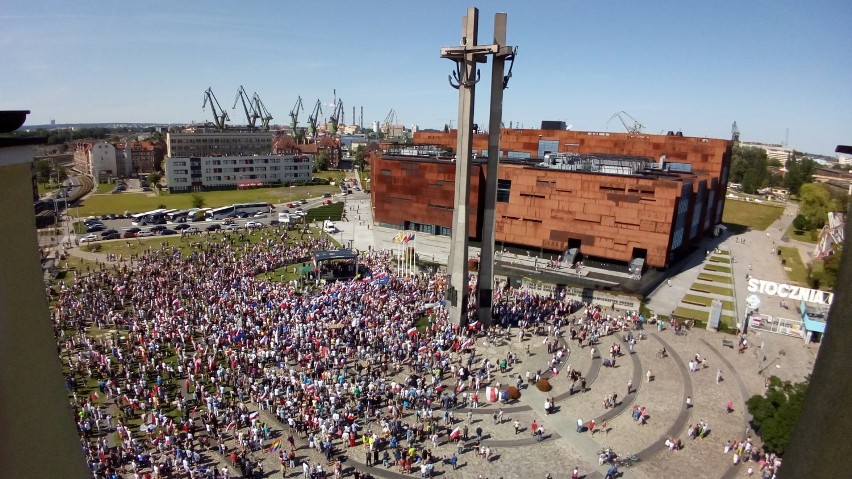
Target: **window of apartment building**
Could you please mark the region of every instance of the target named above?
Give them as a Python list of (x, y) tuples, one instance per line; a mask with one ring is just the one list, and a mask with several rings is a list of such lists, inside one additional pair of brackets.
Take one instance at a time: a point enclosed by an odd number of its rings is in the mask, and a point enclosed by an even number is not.
[(497, 179), (497, 202), (501, 202), (508, 203), (509, 201), (511, 186), (511, 180), (505, 179)]
[(181, 167), (186, 166), (186, 162), (184, 161), (175, 161), (174, 163), (173, 161), (173, 166), (177, 167)]
[(508, 159), (526, 159), (531, 157), (530, 153), (526, 152), (509, 151), (507, 155)]
[(186, 178), (176, 178), (174, 179), (175, 183), (187, 183), (188, 181), (188, 179)]

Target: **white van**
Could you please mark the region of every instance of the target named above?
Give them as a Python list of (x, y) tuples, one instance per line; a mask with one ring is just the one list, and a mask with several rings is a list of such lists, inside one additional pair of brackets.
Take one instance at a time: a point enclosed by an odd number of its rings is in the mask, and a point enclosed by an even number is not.
[(338, 230), (337, 229), (335, 225), (332, 221), (328, 220), (325, 220), (323, 226), (323, 230), (327, 233), (332, 234), (330, 233), (334, 233)]

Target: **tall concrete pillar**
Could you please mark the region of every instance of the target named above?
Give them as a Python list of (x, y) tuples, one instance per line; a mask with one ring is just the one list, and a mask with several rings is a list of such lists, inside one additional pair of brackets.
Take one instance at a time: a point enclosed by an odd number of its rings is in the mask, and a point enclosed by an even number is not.
[(473, 111), (477, 70), (476, 66), (477, 56), (475, 52), (478, 33), (478, 9), (470, 7), (467, 14), (463, 19), (462, 38), (462, 46), (442, 50), (442, 56), (455, 60), (457, 65), (455, 75), (459, 94), (454, 211), (451, 234), (451, 246), (448, 265), (449, 277), (446, 294), (447, 305), (451, 321), (463, 327), (467, 324), (467, 308), (469, 299), (468, 260), (469, 239), (467, 227), (469, 211), (470, 167), (473, 127)]
[(491, 313), (493, 297), (495, 244), (496, 201), (498, 169), (500, 151), (499, 147), (502, 119), (502, 109), (504, 84), (504, 71), (506, 59), (514, 54), (512, 48), (506, 46), (506, 13), (496, 13), (494, 21), (494, 43), (500, 49), (494, 56), (492, 63), (490, 114), (489, 125), (488, 157), (486, 177), (486, 187), (483, 210), (481, 255), (480, 260), (477, 291), (478, 307), (478, 319), (485, 328), (491, 324)]

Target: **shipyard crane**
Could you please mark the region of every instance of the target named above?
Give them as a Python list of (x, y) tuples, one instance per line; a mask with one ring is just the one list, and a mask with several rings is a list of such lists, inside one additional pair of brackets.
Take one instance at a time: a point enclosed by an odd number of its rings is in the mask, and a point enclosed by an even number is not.
[[(630, 115), (626, 112), (622, 110), (622, 111), (616, 113), (608, 120), (607, 125), (607, 129), (609, 124), (609, 123), (613, 118), (617, 118), (622, 124), (624, 126), (628, 133), (641, 133), (644, 125)], [(633, 123), (628, 125), (628, 121), (624, 120), (626, 116)]]
[(732, 129), (731, 133), (732, 137), (732, 141), (736, 144), (738, 144), (740, 140), (740, 132), (737, 125), (736, 121), (734, 121), (732, 125)]
[(323, 103), (318, 99), (311, 114), (308, 119), (308, 127), (309, 131), (308, 132), (312, 140), (316, 140), (317, 124), (319, 117), (322, 113), (321, 104)]
[(342, 100), (338, 99), (333, 111), (330, 117), (331, 134), (336, 135), (339, 125), (342, 121), (343, 109), (343, 104)]
[(302, 135), (298, 130), (297, 126), (298, 122), (299, 110), (304, 111), (303, 103), (301, 96), (299, 96), (295, 105), (289, 114), (290, 116), (290, 125), (291, 133), (294, 139), (298, 142)]
[(390, 135), (393, 125), (397, 123), (397, 116), (395, 111), (396, 110), (392, 108), (389, 112), (384, 121), (382, 125), (382, 132), (386, 137)]
[[(257, 120), (260, 116), (248, 96), (243, 86), (240, 86), (235, 98), (235, 101), (232, 109), (236, 109), (238, 103), (242, 100), (242, 104), (247, 121), (247, 126), (253, 130), (255, 128)], [(247, 104), (247, 99), (249, 100)]]
[(203, 110), (209, 104), (213, 114), (214, 119), (214, 123), (217, 129), (222, 130), (226, 128), (225, 121), (231, 121), (227, 113), (220, 105), (212, 91), (212, 88), (208, 88), (205, 92), (204, 101), (202, 108)]
[(261, 128), (265, 131), (269, 130), (270, 122), (273, 118), (261, 100), (258, 94), (255, 92), (252, 98), (252, 102), (254, 106), (254, 110), (258, 115), (261, 121)]

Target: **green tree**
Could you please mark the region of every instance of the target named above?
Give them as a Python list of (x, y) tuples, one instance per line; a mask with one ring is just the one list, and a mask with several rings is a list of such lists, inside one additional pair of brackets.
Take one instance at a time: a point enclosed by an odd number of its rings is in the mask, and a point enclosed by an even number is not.
[(807, 219), (803, 215), (799, 214), (794, 219), (792, 223), (795, 229), (799, 231), (806, 231), (810, 229), (810, 226)]
[(192, 206), (195, 208), (203, 208), (205, 204), (205, 199), (203, 195), (199, 193), (193, 193), (192, 196)]
[(154, 171), (156, 172), (149, 173), (146, 177), (146, 179), (151, 186), (158, 185), (162, 177), (161, 173)]
[(806, 218), (811, 228), (821, 228), (827, 220), (827, 213), (837, 209), (826, 186), (817, 183), (803, 184), (800, 190), (800, 199), (799, 214)]
[(752, 421), (753, 428), (760, 437), (767, 451), (782, 455), (789, 443), (791, 433), (800, 413), (809, 382), (795, 383), (781, 380), (773, 375), (770, 379), (769, 387), (763, 396), (755, 395), (748, 399), (747, 406), (749, 413), (753, 416)]
[(50, 182), (53, 170), (53, 166), (49, 160), (40, 160), (35, 163), (35, 168), (37, 179), (42, 183), (46, 185)]
[(314, 172), (327, 171), (330, 165), (330, 156), (327, 150), (322, 150), (314, 159)]
[(733, 149), (731, 162), (730, 179), (733, 182), (742, 184), (744, 193), (754, 194), (758, 189), (768, 185), (770, 178), (770, 174), (768, 168), (768, 158), (765, 150), (754, 147), (745, 147), (735, 146)]
[(361, 171), (365, 170), (364, 169), (365, 160), (367, 156), (366, 148), (365, 145), (358, 145), (355, 151), (354, 162), (355, 166)]

